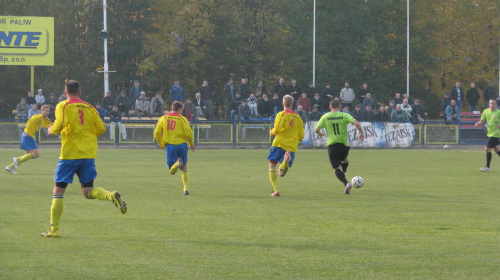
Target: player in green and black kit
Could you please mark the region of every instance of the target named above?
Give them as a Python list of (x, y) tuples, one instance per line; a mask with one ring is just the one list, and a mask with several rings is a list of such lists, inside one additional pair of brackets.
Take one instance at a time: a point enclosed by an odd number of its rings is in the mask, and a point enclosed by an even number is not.
[(320, 137), (325, 135), (320, 129), (326, 128), (328, 140), (327, 139), (329, 159), (338, 179), (344, 184), (345, 188), (344, 193), (349, 194), (352, 185), (347, 181), (344, 173), (347, 171), (348, 163), (347, 157), (350, 149), (348, 138), (347, 123), (353, 123), (359, 131), (359, 138), (362, 142), (364, 139), (364, 133), (361, 124), (349, 114), (340, 112), (340, 101), (334, 98), (330, 103), (330, 112), (322, 116), (317, 125), (315, 131)]
[(500, 111), (497, 107), (498, 105), (496, 99), (491, 99), (489, 102), (489, 109), (485, 109), (482, 114), (480, 121), (475, 124), (476, 127), (485, 123), (487, 124), (487, 135), (489, 138), (488, 142), (485, 148), (486, 154), (486, 166), (480, 169), (482, 172), (490, 171), (490, 164), (492, 157), (491, 148), (500, 156)]

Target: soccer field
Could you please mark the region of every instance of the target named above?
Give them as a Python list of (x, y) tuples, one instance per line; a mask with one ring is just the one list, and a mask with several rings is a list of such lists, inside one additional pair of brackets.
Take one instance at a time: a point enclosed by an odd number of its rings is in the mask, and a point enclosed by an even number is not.
[[(108, 201), (85, 200), (78, 183), (69, 185), (64, 198), (64, 211), (61, 222), (61, 239), (42, 238), (38, 235), (47, 229), (49, 223), (54, 171), (60, 150), (41, 148), (41, 158), (21, 164), (16, 176), (4, 171), (0, 172), (0, 279), (500, 279), (500, 159), (494, 154), (491, 172), (485, 173), (478, 171), (485, 163), (484, 151), (480, 149), (466, 150), (388, 150), (351, 150), (347, 178), (359, 175), (365, 179), (364, 188), (352, 190), (350, 195), (344, 195), (342, 186), (331, 169), (326, 150), (298, 150), (293, 166), (285, 177), (278, 179), (281, 197), (270, 197), (272, 189), (268, 176), (267, 150), (197, 150), (189, 154), (190, 196), (183, 196), (180, 172), (174, 176), (167, 174), (164, 151), (151, 149), (101, 149), (96, 162), (98, 173), (95, 186), (119, 191), (128, 206), (128, 213), (123, 215)], [(2, 168), (23, 151), (15, 149), (1, 149)]]

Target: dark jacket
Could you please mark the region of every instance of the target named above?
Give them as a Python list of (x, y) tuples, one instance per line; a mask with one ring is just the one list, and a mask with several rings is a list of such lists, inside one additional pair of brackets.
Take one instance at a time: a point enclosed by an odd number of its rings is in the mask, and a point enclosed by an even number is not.
[(185, 93), (183, 87), (179, 85), (180, 86), (177, 86), (174, 84), (171, 89), (170, 92), (170, 96), (171, 94), (172, 101), (180, 101), (182, 102), (184, 98)]
[(451, 101), (451, 98), (443, 98), (441, 102), (442, 108), (442, 112), (444, 113), (448, 105), (450, 105)]
[(468, 102), (468, 104), (473, 106), (477, 105), (478, 101), (480, 98), (480, 96), (478, 91), (476, 88), (472, 88), (467, 91), (466, 98)]
[(308, 120), (311, 121), (319, 121), (320, 117), (321, 119), (322, 113), (318, 111), (315, 111), (317, 112), (312, 111), (310, 112), (309, 112), (308, 116)]
[(330, 102), (334, 97), (335, 99), (335, 93), (331, 87), (329, 89), (325, 87), (322, 91), (320, 96), (323, 102), (321, 109), (323, 111), (328, 111), (330, 110), (329, 108)]
[(382, 113), (379, 111), (375, 116), (375, 120), (379, 122), (386, 122), (390, 120), (390, 116), (389, 115), (386, 111)]
[(113, 111), (113, 110), (109, 112), (110, 121), (113, 122), (121, 122), (121, 112), (119, 111)]
[(267, 101), (261, 98), (259, 101), (258, 105), (259, 113), (264, 116), (270, 116), (273, 114), (270, 100), (268, 99)]
[(231, 84), (229, 83), (224, 86), (225, 97), (229, 100), (233, 100), (231, 99), (235, 98), (236, 93), (238, 90), (235, 84)]
[(139, 86), (137, 89), (135, 86), (131, 88), (129, 96), (129, 107), (131, 103), (132, 104), (135, 104), (135, 102), (140, 96), (140, 94), (143, 90), (144, 92), (143, 88)]
[(114, 102), (112, 98), (113, 97), (104, 97), (102, 100), (102, 108), (108, 111), (111, 111), (112, 109), (112, 105), (113, 107)]
[(487, 85), (484, 90), (483, 93), (483, 97), (485, 100), (485, 101), (489, 102), (489, 100), (494, 99), (495, 99), (495, 92), (494, 88)]
[(360, 109), (360, 111), (353, 110), (352, 109), (351, 114), (357, 121), (362, 121), (364, 118), (363, 113)]
[[(117, 105), (120, 112), (124, 112), (127, 116), (128, 114), (128, 113), (130, 105), (130, 99), (125, 96), (126, 97), (122, 97), (122, 95), (119, 95), (115, 100), (115, 105)], [(118, 105), (121, 103), (123, 105)]]
[(363, 111), (363, 116), (362, 120), (364, 121), (371, 122), (375, 121), (376, 119), (375, 113), (372, 111)]
[(201, 86), (199, 90), (199, 92), (201, 95), (201, 99), (206, 100), (211, 100), (212, 98), (212, 91), (210, 86), (208, 85), (205, 87)]
[(300, 86), (297, 83), (295, 86), (291, 85), (288, 87), (288, 91), (290, 95), (294, 98), (294, 103), (296, 103), (296, 102), (301, 95), (302, 94), (302, 90)]
[(245, 99), (249, 97), (251, 92), (251, 89), (249, 84), (247, 83), (245, 84), (241, 84), (239, 90), (241, 97)]
[[(450, 98), (457, 101), (458, 101), (458, 89), (455, 87), (453, 87), (452, 91), (451, 89)], [(462, 102), (465, 98), (465, 93), (461, 87), (459, 87), (460, 91), (460, 102)]]
[(282, 99), (284, 95), (288, 94), (287, 86), (285, 84), (279, 85), (281, 84), (277, 84), (274, 88), (274, 94), (278, 94), (280, 100), (281, 99)]
[(240, 95), (240, 97), (236, 97), (232, 100), (231, 105), (231, 110), (239, 111), (239, 107), (242, 103), (243, 99)]

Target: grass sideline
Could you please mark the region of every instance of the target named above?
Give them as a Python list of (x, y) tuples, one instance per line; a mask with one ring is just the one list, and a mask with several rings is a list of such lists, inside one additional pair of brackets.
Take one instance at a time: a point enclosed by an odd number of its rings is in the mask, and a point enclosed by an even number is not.
[[(495, 155), (492, 161), (492, 171), (484, 174), (478, 170), (484, 166), (485, 156), (483, 150), (351, 150), (348, 178), (359, 175), (365, 179), (365, 186), (345, 195), (329, 164), (326, 150), (299, 150), (292, 168), (285, 178), (278, 178), (281, 197), (272, 197), (266, 158), (268, 150), (198, 150), (189, 154), (190, 196), (183, 196), (180, 174), (168, 175), (163, 151), (151, 149), (101, 149), (96, 163), (99, 175), (94, 185), (121, 192), (130, 212), (123, 216), (110, 202), (86, 200), (75, 183), (68, 186), (61, 223), (61, 239), (51, 239), (38, 237), (48, 227), (54, 169), (60, 151), (41, 147), (41, 157), (20, 166), (18, 175), (12, 175), (5, 171), (0, 172), (0, 279), (498, 279), (500, 272), (500, 187), (498, 182), (500, 171), (500, 159)], [(13, 149), (1, 149), (0, 156), (3, 167), (23, 151)]]

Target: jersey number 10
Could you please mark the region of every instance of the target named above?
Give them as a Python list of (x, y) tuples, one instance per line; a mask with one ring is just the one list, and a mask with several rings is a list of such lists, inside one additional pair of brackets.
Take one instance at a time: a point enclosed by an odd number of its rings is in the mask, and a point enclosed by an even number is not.
[(176, 121), (172, 120), (167, 120), (167, 130), (175, 130), (176, 125)]

